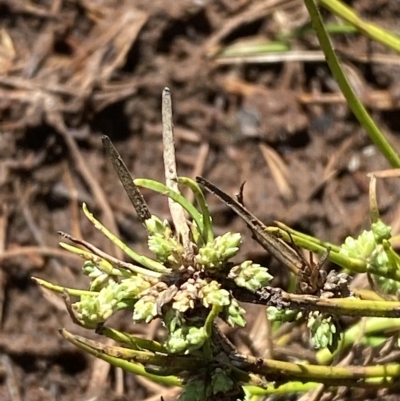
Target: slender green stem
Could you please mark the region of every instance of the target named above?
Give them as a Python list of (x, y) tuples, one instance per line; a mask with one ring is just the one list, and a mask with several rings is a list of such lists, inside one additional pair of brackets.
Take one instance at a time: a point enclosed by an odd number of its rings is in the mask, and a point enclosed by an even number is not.
[(392, 266), (396, 266), (396, 268), (397, 270), (399, 265), (400, 267), (400, 257), (393, 249), (391, 243), (387, 240), (383, 240), (382, 243), (383, 246), (389, 259), (389, 261)]
[(379, 42), (400, 53), (400, 38), (388, 31), (372, 23), (367, 22), (360, 18), (358, 14), (344, 3), (338, 0), (318, 0), (322, 5), (333, 13), (351, 24), (365, 35), (378, 42)]
[(235, 43), (222, 49), (218, 56), (219, 57), (234, 57), (250, 55), (258, 54), (275, 53), (287, 52), (290, 51), (290, 47), (288, 43), (280, 42), (275, 41), (275, 42), (268, 41), (255, 41), (251, 43), (246, 42), (240, 43)]
[(34, 281), (41, 286), (54, 292), (62, 294), (66, 291), (69, 295), (81, 297), (79, 296), (92, 296), (94, 297), (99, 295), (99, 292), (93, 291), (82, 290), (64, 287), (52, 284), (42, 279), (37, 278), (35, 277), (31, 277), (33, 281)]
[(306, 392), (311, 390), (317, 387), (320, 383), (309, 382), (305, 383), (292, 381), (284, 384), (277, 387), (273, 384), (270, 385), (266, 388), (262, 388), (254, 386), (243, 386), (244, 392), (245, 390), (246, 395), (253, 396), (259, 396), (259, 397), (263, 396), (285, 394), (291, 393)]
[(211, 341), (212, 335), (213, 325), (215, 320), (218, 316), (222, 308), (220, 306), (214, 305), (213, 305), (206, 319), (205, 326), (204, 326), (206, 333), (207, 337), (207, 341), (204, 345), (204, 351), (206, 357), (209, 361), (212, 357)]
[(192, 191), (195, 197), (195, 199), (200, 208), (203, 222), (204, 230), (206, 237), (205, 239), (206, 243), (212, 242), (214, 240), (214, 236), (212, 224), (212, 220), (205, 197), (199, 185), (193, 180), (189, 178), (185, 177), (178, 177), (178, 181), (180, 184), (188, 186)]
[[(98, 268), (103, 271), (109, 274), (121, 275), (125, 277), (130, 277), (132, 273), (141, 274), (146, 276), (150, 278), (159, 278), (162, 274), (139, 266), (120, 260), (102, 251), (93, 245), (85, 241), (77, 239), (67, 234), (63, 233), (63, 236), (71, 240), (72, 242), (80, 244), (82, 246), (86, 247), (90, 250), (92, 255), (99, 258)], [(81, 248), (74, 247), (67, 244), (60, 242), (60, 246), (70, 251), (79, 255), (84, 256), (82, 252)], [(112, 270), (108, 270), (110, 265), (112, 266)], [(117, 273), (116, 267), (120, 268)], [(92, 260), (96, 263), (96, 258)], [(107, 263), (106, 267), (103, 263)]]
[(312, 297), (303, 297), (302, 295), (290, 294), (289, 297), (293, 303), (294, 306), (304, 307), (307, 311), (307, 306), (311, 308), (312, 302), (315, 306), (315, 310), (323, 309), (337, 315), (361, 316), (378, 317), (400, 317), (400, 301), (381, 301), (361, 300), (353, 298), (329, 298), (325, 299), (316, 297), (314, 304)]
[(66, 250), (77, 255), (86, 260), (89, 260), (95, 263), (99, 263), (102, 261), (109, 265), (110, 269), (110, 271), (113, 267), (109, 262), (94, 254), (78, 247), (73, 246), (69, 244), (60, 241), (59, 246)]
[(130, 361), (106, 354), (103, 347), (97, 348), (85, 341), (83, 339), (73, 335), (64, 329), (60, 331), (60, 332), (63, 337), (76, 346), (86, 352), (96, 357), (105, 361), (114, 366), (119, 367), (124, 370), (147, 378), (156, 383), (172, 386), (182, 386), (182, 380), (175, 376), (159, 376), (154, 374), (148, 373), (143, 365), (137, 362)]
[(362, 300), (350, 297), (346, 298), (326, 298), (310, 295), (289, 293), (273, 287), (264, 287), (255, 293), (245, 292), (234, 290), (233, 293), (240, 301), (254, 303), (271, 307), (282, 307), (283, 304), (286, 309), (304, 311), (308, 312), (313, 311), (341, 316), (375, 317), (400, 318), (400, 301), (388, 301)]
[(386, 379), (400, 377), (400, 364), (395, 363), (382, 365), (368, 366), (348, 366), (344, 367), (338, 366), (324, 366), (289, 362), (270, 359), (262, 359), (251, 356), (245, 356), (247, 362), (254, 366), (260, 374), (267, 376), (276, 373), (283, 375), (291, 376), (294, 380), (317, 381), (325, 382), (347, 380), (353, 381), (356, 385), (357, 380), (376, 379), (380, 379), (383, 386)]
[[(360, 339), (360, 344), (361, 344), (368, 347), (373, 347), (373, 348), (381, 346), (386, 342), (391, 340), (387, 338), (389, 337), (380, 336), (376, 335), (378, 336), (365, 336)], [(396, 349), (399, 343), (397, 340), (396, 345)]]
[(215, 320), (218, 316), (221, 310), (221, 307), (217, 305), (213, 305), (206, 319), (205, 326), (206, 333), (208, 338), (211, 338), (213, 326), (213, 324)]
[[(315, 30), (322, 49), (325, 55), (327, 63), (342, 92), (345, 97), (350, 108), (360, 123), (366, 130), (371, 139), (388, 161), (392, 167), (400, 167), (400, 158), (396, 152), (386, 139), (361, 103), (353, 90), (349, 84), (347, 79), (342, 69), (334, 51), (328, 35), (326, 31), (320, 14), (316, 5), (315, 0), (304, 0), (311, 18), (312, 24)], [(326, 1), (323, 4), (332, 3), (332, 0)]]
[(361, 299), (366, 300), (372, 300), (379, 301), (390, 300), (395, 301), (397, 300), (396, 296), (391, 295), (387, 294), (383, 294), (379, 295), (379, 294), (371, 290), (355, 288), (352, 289), (352, 290), (355, 296)]
[[(392, 269), (384, 269), (380, 270), (369, 268), (367, 262), (361, 259), (352, 258), (343, 255), (338, 252), (331, 250), (329, 254), (329, 260), (353, 273), (363, 273), (368, 272), (375, 275), (388, 278), (396, 281), (400, 281), (400, 271)], [(303, 235), (299, 235), (294, 231), (292, 230), (290, 236), (285, 228), (285, 230), (275, 227), (267, 227), (267, 231), (271, 233), (278, 233), (279, 237), (289, 244), (293, 241), (298, 246), (319, 254), (321, 254), (326, 251), (325, 243), (316, 241), (311, 237)], [(400, 257), (392, 250), (390, 254), (396, 261), (398, 260), (400, 265)], [(338, 249), (336, 245), (334, 249)], [(387, 246), (391, 249), (390, 245)]]
[[(104, 259), (99, 256), (92, 253), (66, 243), (60, 242), (59, 245), (63, 248), (82, 257), (83, 258), (96, 264), (97, 267), (103, 272), (110, 275), (123, 276), (128, 276), (128, 273), (115, 268), (110, 262)], [(130, 271), (129, 277), (132, 273)]]
[(112, 339), (117, 342), (125, 345), (133, 349), (140, 350), (147, 350), (153, 352), (166, 352), (165, 348), (159, 343), (153, 340), (150, 340), (132, 335), (124, 332), (121, 332), (113, 328), (106, 326), (102, 326), (98, 333), (104, 335), (107, 337)]
[[(319, 254), (323, 254), (327, 249), (322, 241), (320, 244), (316, 241), (310, 240), (305, 236), (299, 236), (293, 232), (290, 237), (286, 230), (281, 229), (276, 227), (268, 227), (267, 230), (271, 233), (279, 233), (279, 237), (280, 237), (286, 242), (290, 244), (292, 241), (298, 246)], [(367, 266), (366, 262), (360, 259), (356, 259), (343, 256), (338, 252), (331, 250), (329, 254), (329, 259), (340, 266), (353, 272), (362, 273), (367, 271)]]
[(340, 247), (332, 243), (325, 241), (321, 241), (321, 240), (310, 235), (305, 234), (299, 231), (295, 230), (290, 227), (279, 221), (275, 221), (275, 224), (281, 229), (289, 233), (293, 236), (296, 236), (296, 238), (301, 238), (308, 243), (314, 243), (324, 248), (325, 249), (330, 248), (332, 252), (333, 251), (335, 252), (339, 252), (340, 248)]
[(136, 253), (117, 237), (113, 234), (96, 219), (94, 218), (93, 214), (88, 211), (86, 204), (83, 204), (83, 209), (84, 213), (89, 220), (93, 223), (93, 225), (115, 244), (117, 246), (121, 249), (130, 257), (136, 262), (141, 264), (147, 268), (155, 272), (164, 274), (169, 272), (169, 269), (162, 264), (154, 260), (144, 256)]

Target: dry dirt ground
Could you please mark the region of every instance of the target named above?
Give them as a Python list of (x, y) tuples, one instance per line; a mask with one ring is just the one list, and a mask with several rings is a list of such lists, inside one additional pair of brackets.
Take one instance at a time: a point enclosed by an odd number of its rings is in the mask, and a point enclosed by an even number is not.
[[(62, 339), (57, 330), (63, 326), (80, 334), (91, 335), (71, 323), (61, 300), (44, 295), (30, 279), (32, 275), (68, 286), (85, 287), (85, 280), (80, 273), (81, 262), (58, 249), (58, 230), (82, 237), (111, 252), (110, 245), (84, 218), (79, 205), (85, 201), (98, 218), (136, 249), (146, 253), (145, 235), (123, 190), (101, 147), (101, 135), (109, 135), (134, 176), (162, 180), (161, 93), (166, 85), (172, 89), (178, 165), (181, 176), (203, 175), (233, 195), (246, 180), (244, 196), (247, 207), (266, 223), (280, 220), (291, 226), (336, 243), (368, 226), (368, 172), (389, 168), (346, 107), (321, 56), (313, 33), (304, 29), (309, 19), (301, 0), (179, 0), (0, 0), (0, 401), (144, 400), (175, 399), (177, 393), (108, 367), (78, 351)], [(358, 92), (395, 147), (399, 150), (399, 60), (385, 49), (354, 33), (334, 35), (335, 45)], [(272, 261), (250, 237), (243, 222), (215, 199), (209, 198), (217, 231), (238, 230), (245, 236), (242, 257), (250, 257), (268, 265)], [(224, 54), (225, 46), (252, 41), (275, 41), (284, 36), (292, 57), (287, 60), (280, 54), (262, 60)], [(387, 0), (358, 0), (350, 3), (362, 16), (389, 28), (398, 29), (400, 3)], [(398, 200), (400, 191), (397, 178), (379, 182), (379, 202), (385, 221), (393, 225), (395, 234), (400, 228)], [(162, 217), (169, 215), (165, 198), (144, 191), (152, 212)], [(129, 314), (114, 319), (117, 327), (133, 331)], [(374, 394), (344, 392), (342, 396), (362, 399), (375, 398)], [(153, 325), (135, 330), (156, 337), (160, 327)], [(253, 334), (252, 340), (261, 348), (263, 339)], [(336, 20), (324, 12), (328, 21)]]

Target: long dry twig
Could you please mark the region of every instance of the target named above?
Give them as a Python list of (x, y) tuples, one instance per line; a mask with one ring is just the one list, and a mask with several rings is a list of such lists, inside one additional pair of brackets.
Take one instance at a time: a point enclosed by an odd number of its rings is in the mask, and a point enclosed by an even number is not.
[[(177, 180), (178, 177), (176, 163), (174, 138), (172, 116), (172, 102), (170, 88), (164, 88), (162, 95), (162, 109), (163, 131), (163, 144), (164, 166), (167, 187), (179, 193), (179, 190)], [(171, 214), (172, 221), (174, 222), (176, 232), (182, 239), (182, 243), (187, 255), (191, 255), (193, 252), (191, 246), (188, 223), (187, 224), (183, 208), (171, 199), (169, 197), (168, 202)]]

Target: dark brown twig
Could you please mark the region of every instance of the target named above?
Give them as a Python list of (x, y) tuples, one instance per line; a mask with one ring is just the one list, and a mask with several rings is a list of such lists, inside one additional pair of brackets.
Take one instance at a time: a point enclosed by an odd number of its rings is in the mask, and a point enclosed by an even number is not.
[(143, 225), (145, 225), (145, 221), (150, 218), (151, 218), (151, 214), (148, 208), (145, 200), (138, 187), (134, 184), (133, 178), (120, 155), (114, 146), (109, 137), (104, 135), (102, 138), (103, 145), (109, 158), (110, 159), (117, 174), (132, 204), (135, 209), (138, 216)]
[(297, 255), (289, 249), (287, 245), (283, 243), (267, 232), (267, 227), (255, 216), (250, 212), (240, 203), (219, 189), (209, 181), (202, 177), (196, 177), (196, 181), (210, 192), (216, 196), (229, 207), (245, 221), (255, 237), (262, 247), (272, 254), (277, 260), (290, 269), (293, 273), (297, 274), (302, 267), (303, 263), (299, 259)]

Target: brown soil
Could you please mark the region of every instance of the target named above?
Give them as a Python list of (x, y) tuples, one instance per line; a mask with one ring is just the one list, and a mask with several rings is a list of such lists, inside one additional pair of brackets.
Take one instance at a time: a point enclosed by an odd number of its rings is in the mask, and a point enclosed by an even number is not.
[[(83, 218), (79, 205), (85, 201), (94, 214), (136, 249), (146, 253), (145, 235), (102, 147), (100, 135), (109, 134), (134, 176), (162, 180), (161, 93), (166, 85), (172, 89), (180, 175), (203, 175), (232, 195), (246, 181), (244, 196), (247, 207), (267, 224), (276, 219), (298, 229), (336, 243), (368, 226), (368, 179), (365, 173), (390, 168), (345, 106), (324, 63), (296, 61), (259, 63), (215, 57), (223, 47), (238, 40), (257, 38), (274, 40), (279, 33), (295, 29), (308, 21), (301, 0), (281, 1), (221, 0), (217, 1), (73, 0), (0, 0), (0, 235), (0, 401), (89, 400), (92, 395), (99, 400), (142, 400), (148, 397), (174, 399), (176, 393), (100, 364), (65, 342), (57, 332), (62, 327), (90, 337), (90, 333), (72, 325), (61, 300), (42, 292), (29, 278), (34, 275), (66, 286), (85, 287), (85, 280), (80, 273), (80, 261), (59, 251), (57, 230), (84, 238), (112, 253), (110, 244)], [(335, 36), (335, 42), (365, 103), (395, 146), (399, 149), (398, 98), (399, 67), (395, 64), (362, 62), (372, 54), (387, 54), (387, 50), (355, 34)], [(209, 198), (218, 231), (239, 230), (244, 236), (243, 256), (271, 263), (264, 251), (251, 239), (244, 223), (214, 198)], [(389, 28), (396, 28), (400, 10), (398, 2), (358, 0), (353, 5), (362, 15)], [(379, 202), (384, 219), (398, 232), (400, 224), (397, 202), (400, 191), (395, 179), (379, 182)], [(317, 42), (312, 33), (288, 40), (293, 50), (317, 50)], [(166, 218), (168, 213), (165, 198), (143, 191), (153, 213)], [(116, 326), (132, 330), (129, 315), (116, 317)], [(152, 336), (159, 329), (152, 325)]]

